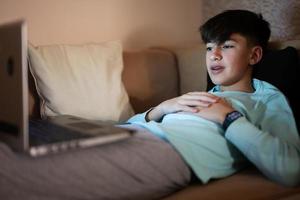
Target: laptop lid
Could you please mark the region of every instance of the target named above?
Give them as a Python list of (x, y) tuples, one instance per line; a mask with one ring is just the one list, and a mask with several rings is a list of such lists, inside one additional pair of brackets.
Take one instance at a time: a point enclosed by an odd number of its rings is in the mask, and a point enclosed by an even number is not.
[(25, 20), (20, 20), (11, 22), (0, 25), (0, 140), (6, 143), (15, 150), (20, 151), (25, 151), (29, 148), (28, 133), (28, 88), (27, 65), (27, 26)]

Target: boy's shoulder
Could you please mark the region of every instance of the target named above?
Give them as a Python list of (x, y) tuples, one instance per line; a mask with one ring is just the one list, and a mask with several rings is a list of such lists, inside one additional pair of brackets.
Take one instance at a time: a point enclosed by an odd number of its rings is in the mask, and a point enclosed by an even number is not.
[[(252, 85), (255, 90), (256, 91), (252, 94), (261, 93), (280, 93), (280, 90), (276, 87), (268, 82), (257, 79), (252, 79)], [(213, 93), (222, 93), (221, 86), (219, 85), (215, 85), (213, 88), (208, 91), (208, 92)], [(237, 91), (232, 91), (235, 92), (239, 92)]]
[(255, 92), (253, 94), (260, 97), (265, 99), (266, 100), (275, 99), (279, 99), (286, 98), (284, 94), (275, 86), (268, 82), (256, 79), (253, 79), (253, 87), (255, 88)]
[(276, 87), (270, 83), (268, 82), (257, 79), (253, 79), (252, 83), (255, 90), (255, 92), (266, 92), (277, 93), (279, 92), (280, 94), (280, 90)]

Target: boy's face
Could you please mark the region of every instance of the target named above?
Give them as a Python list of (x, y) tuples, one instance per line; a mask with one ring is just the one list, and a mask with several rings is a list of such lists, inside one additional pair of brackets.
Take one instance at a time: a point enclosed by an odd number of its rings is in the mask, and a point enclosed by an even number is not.
[(207, 47), (206, 58), (207, 69), (211, 79), (213, 83), (218, 85), (225, 86), (233, 86), (242, 84), (247, 81), (249, 82), (251, 79), (252, 67), (250, 66), (256, 63), (256, 59), (252, 59), (257, 55), (253, 55), (255, 47), (249, 45), (246, 38), (239, 34), (233, 33), (228, 40), (221, 44), (213, 43), (207, 43), (206, 46)]

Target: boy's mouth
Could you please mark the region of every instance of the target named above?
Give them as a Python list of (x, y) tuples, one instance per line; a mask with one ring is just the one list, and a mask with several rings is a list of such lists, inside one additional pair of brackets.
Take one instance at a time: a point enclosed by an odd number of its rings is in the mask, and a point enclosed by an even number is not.
[(219, 65), (215, 65), (217, 66), (211, 66), (210, 69), (211, 73), (214, 75), (221, 73), (225, 68), (226, 67)]

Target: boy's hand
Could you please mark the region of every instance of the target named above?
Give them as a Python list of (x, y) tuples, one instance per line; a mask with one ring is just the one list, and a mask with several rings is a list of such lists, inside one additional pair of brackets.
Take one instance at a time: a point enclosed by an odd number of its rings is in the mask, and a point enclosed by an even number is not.
[(193, 114), (218, 123), (223, 124), (224, 121), (227, 114), (230, 112), (234, 111), (234, 108), (223, 98), (218, 98), (220, 99), (216, 102), (209, 105), (211, 106), (205, 107), (198, 107), (198, 112)]
[(199, 110), (199, 108), (203, 109), (208, 107), (219, 100), (219, 97), (216, 96), (206, 92), (191, 92), (169, 100), (164, 101), (148, 113), (148, 119), (157, 121), (161, 119), (164, 115), (172, 113), (181, 112), (197, 113)]

